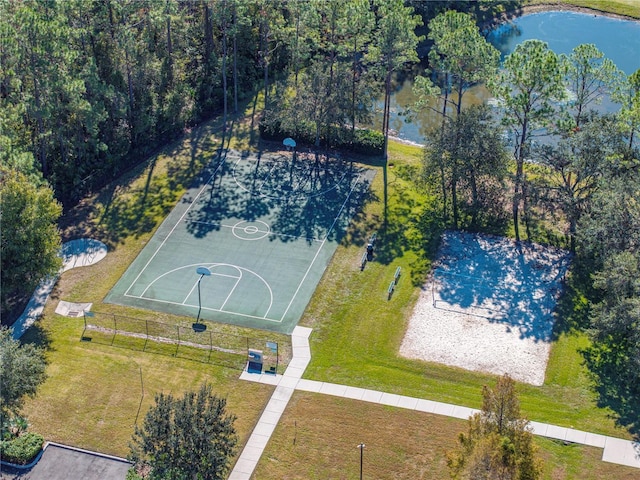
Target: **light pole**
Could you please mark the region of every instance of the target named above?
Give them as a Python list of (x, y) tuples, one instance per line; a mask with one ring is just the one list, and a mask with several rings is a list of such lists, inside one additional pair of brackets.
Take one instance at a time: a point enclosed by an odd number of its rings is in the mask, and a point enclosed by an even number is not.
[(208, 267), (200, 266), (196, 268), (196, 273), (200, 275), (199, 279), (198, 280), (198, 300), (199, 306), (196, 323), (196, 325), (199, 321), (201, 310), (201, 296), (200, 283), (202, 279), (203, 276), (210, 276), (211, 272)]
[(360, 450), (360, 480), (362, 480), (363, 476), (363, 451), (365, 447), (365, 445), (366, 444), (362, 443), (358, 445), (358, 447)]

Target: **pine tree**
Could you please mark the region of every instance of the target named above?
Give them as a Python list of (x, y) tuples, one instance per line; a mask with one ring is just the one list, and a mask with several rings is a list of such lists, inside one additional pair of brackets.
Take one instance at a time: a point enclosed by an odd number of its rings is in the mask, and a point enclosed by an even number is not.
[(533, 133), (548, 126), (555, 112), (554, 103), (563, 99), (565, 95), (562, 67), (559, 57), (550, 49), (546, 43), (539, 40), (527, 40), (517, 46), (513, 52), (505, 59), (504, 68), (497, 76), (488, 82), (488, 86), (500, 104), (503, 111), (502, 119), (504, 124), (515, 135), (514, 148), (514, 158), (516, 166), (512, 204), (513, 219), (516, 241), (520, 241), (519, 218), (521, 204), (528, 236), (530, 240), (527, 185), (524, 168), (525, 161), (529, 156)]
[(498, 379), (495, 388), (484, 387), (482, 411), (470, 417), (468, 425), (468, 433), (460, 433), (458, 450), (448, 454), (448, 464), (454, 479), (492, 480), (534, 480), (540, 478), (541, 470), (541, 463), (536, 457), (536, 448), (533, 444), (533, 437), (526, 419), (521, 417), (519, 402), (516, 393), (514, 380), (506, 375)]

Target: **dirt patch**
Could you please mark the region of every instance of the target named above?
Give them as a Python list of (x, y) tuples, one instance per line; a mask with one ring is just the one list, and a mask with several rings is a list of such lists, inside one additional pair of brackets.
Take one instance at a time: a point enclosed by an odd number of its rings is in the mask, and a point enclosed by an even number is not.
[(471, 370), (501, 375), (506, 373), (516, 380), (535, 385), (543, 384), (552, 339), (554, 310), (570, 260), (568, 253), (562, 250), (526, 243), (518, 244), (502, 237), (448, 231), (444, 236), (435, 267), (417, 302), (400, 350), (402, 356), (436, 362)]

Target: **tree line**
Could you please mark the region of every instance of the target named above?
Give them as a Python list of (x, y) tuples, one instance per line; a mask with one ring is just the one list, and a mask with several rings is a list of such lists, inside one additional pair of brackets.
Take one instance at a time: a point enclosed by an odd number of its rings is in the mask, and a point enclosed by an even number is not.
[[(391, 73), (408, 61), (417, 61), (416, 48), (419, 38), (414, 29), (423, 23), (422, 18), (401, 0), (308, 1), (260, 0), (44, 0), (9, 1), (0, 4), (0, 163), (29, 173), (38, 171), (50, 183), (57, 199), (67, 207), (144, 158), (152, 151), (184, 133), (185, 129), (213, 116), (238, 112), (240, 103), (262, 84), (266, 108), (277, 107), (278, 115), (293, 111), (304, 121), (323, 128), (371, 114), (371, 99), (379, 90), (378, 78), (384, 78), (386, 91), (390, 88)], [(443, 8), (449, 2), (415, 2), (424, 16)], [(485, 17), (508, 1), (489, 6), (472, 6)], [(287, 83), (298, 89), (293, 97), (282, 88)], [(376, 68), (378, 76), (364, 74)], [(290, 114), (282, 122), (291, 122)]]
[[(148, 157), (150, 153), (183, 134), (186, 129), (213, 116), (220, 116), (226, 126), (228, 114), (240, 112), (242, 102), (262, 89), (263, 128), (297, 135), (310, 131), (308, 141), (317, 145), (334, 143), (341, 132), (342, 143), (350, 144), (357, 135), (360, 143), (375, 149), (381, 146), (380, 136), (356, 133), (356, 122), (372, 116), (376, 96), (386, 94), (384, 132), (388, 134), (388, 107), (394, 73), (410, 62), (416, 62), (422, 21), (452, 2), (412, 2), (377, 0), (338, 1), (276, 0), (11, 0), (0, 2), (0, 167), (4, 220), (17, 227), (11, 231), (2, 230), (2, 273), (1, 308), (5, 319), (22, 294), (31, 292), (41, 278), (58, 270), (56, 231), (42, 231), (45, 224), (54, 229), (60, 207), (45, 205), (45, 198), (54, 199), (67, 208)], [(459, 4), (485, 18), (514, 2)]]

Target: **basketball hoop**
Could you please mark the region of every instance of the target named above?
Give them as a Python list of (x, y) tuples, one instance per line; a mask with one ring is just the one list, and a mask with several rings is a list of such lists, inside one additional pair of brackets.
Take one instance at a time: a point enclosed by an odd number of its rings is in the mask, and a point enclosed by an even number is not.
[(296, 147), (296, 143), (295, 140), (289, 137), (288, 137), (283, 140), (283, 144), (287, 149), (289, 152), (291, 149)]

